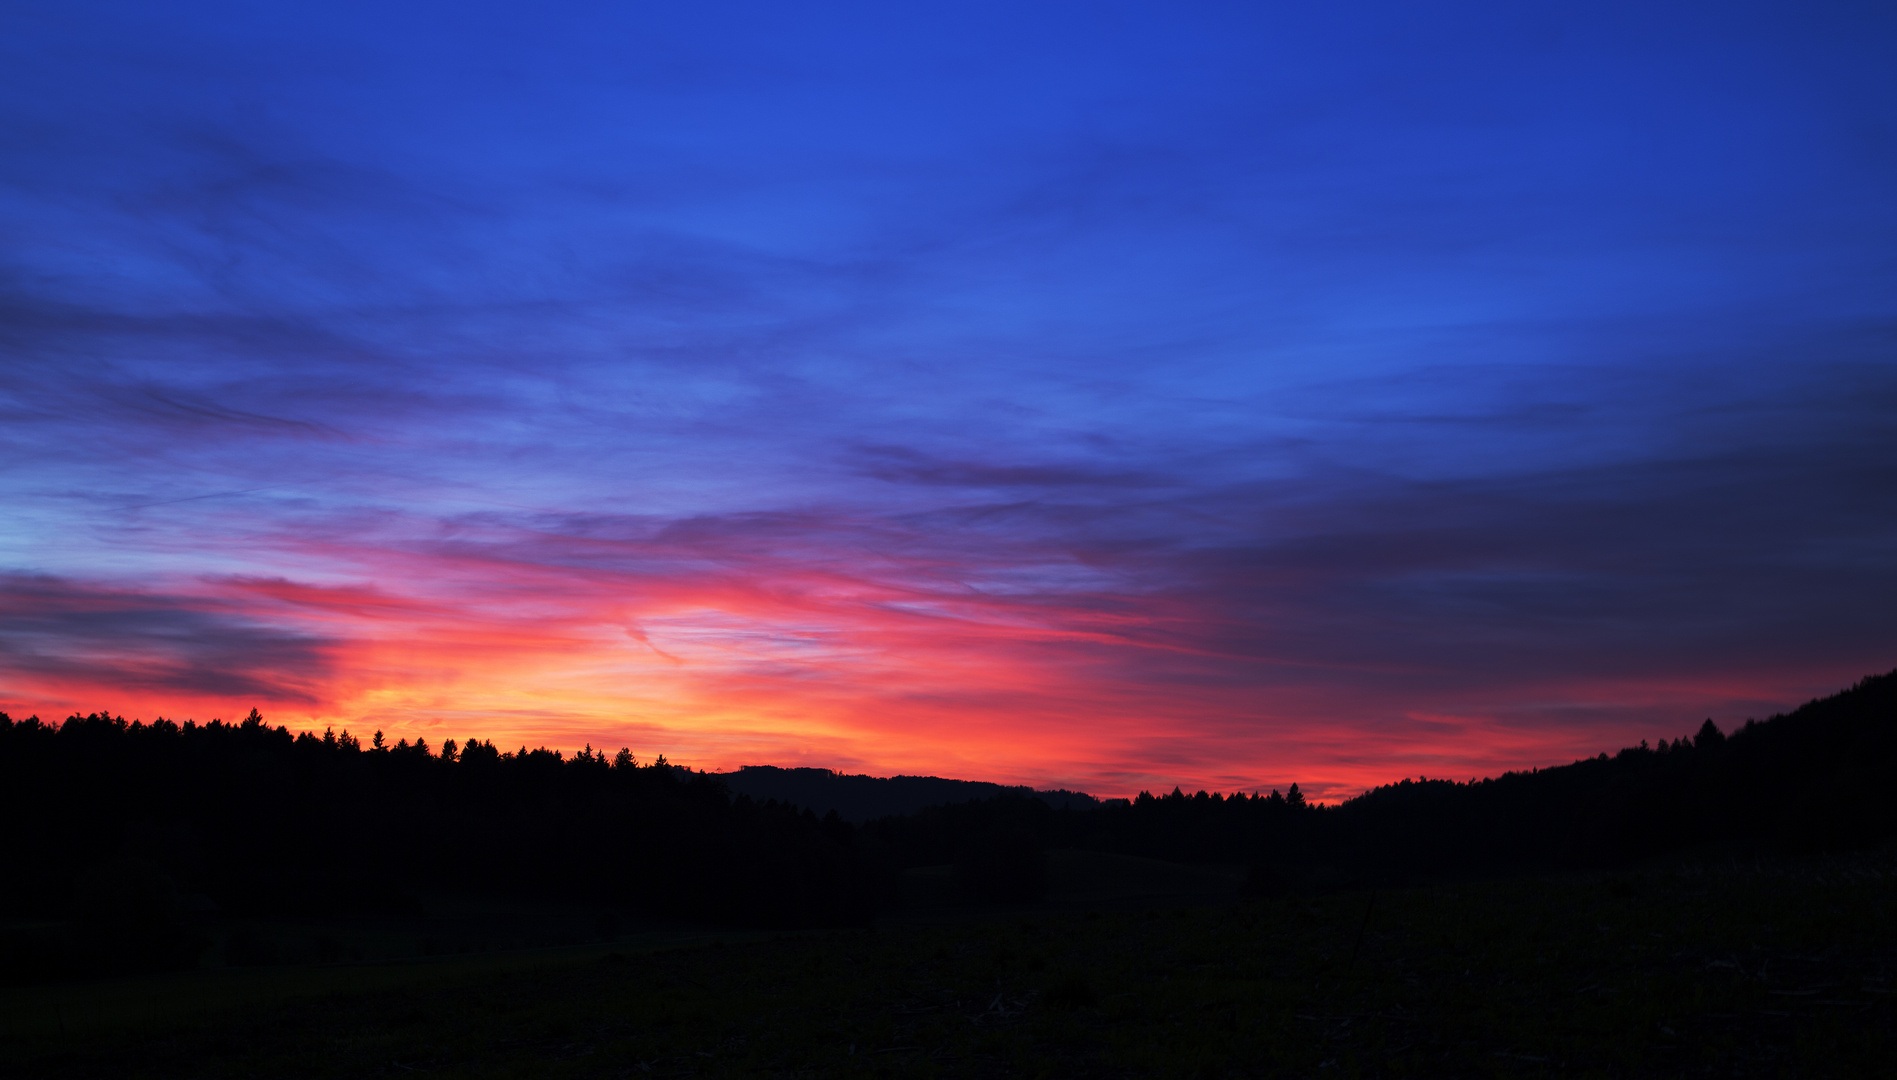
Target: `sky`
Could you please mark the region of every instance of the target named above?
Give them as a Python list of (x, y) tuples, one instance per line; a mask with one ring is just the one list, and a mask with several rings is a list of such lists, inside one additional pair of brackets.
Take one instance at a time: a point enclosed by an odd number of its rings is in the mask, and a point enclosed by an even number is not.
[(1897, 664), (1897, 9), (1888, 4), (346, 4), (56, 2), (0, 9), (0, 708), (14, 715), (239, 718), (400, 738), (619, 748), (710, 769), (774, 763), (1064, 786), (1100, 793), (1288, 786), (1331, 800), (1407, 775), (1469, 779), (1772, 714)]

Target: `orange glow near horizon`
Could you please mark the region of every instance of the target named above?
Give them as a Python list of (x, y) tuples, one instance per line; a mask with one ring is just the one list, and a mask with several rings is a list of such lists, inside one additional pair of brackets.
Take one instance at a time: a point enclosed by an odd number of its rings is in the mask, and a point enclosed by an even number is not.
[[(692, 573), (586, 569), (479, 553), (410, 555), (384, 550), (351, 554), (378, 563), (378, 583), (309, 584), (262, 577), (199, 578), (164, 592), (64, 596), (58, 603), (120, 611), (142, 598), (244, 621), (300, 645), (277, 663), (266, 650), (249, 673), (249, 693), (180, 687), (162, 657), (94, 655), (84, 664), (13, 681), (0, 705), (17, 716), (107, 710), (133, 718), (233, 718), (257, 706), (273, 724), (426, 740), (488, 738), (504, 746), (607, 747), (719, 772), (751, 764), (808, 765), (881, 775), (929, 774), (1127, 795), (1146, 789), (1261, 790), (1298, 783), (1315, 797), (1331, 801), (1409, 775), (1466, 778), (1549, 764), (1691, 730), (1703, 714), (1751, 706), (1758, 716), (1825, 689), (1762, 674), (1755, 682), (1550, 680), (1431, 692), (1411, 673), (1373, 665), (1283, 676), (1267, 658), (1224, 655), (1190, 630), (1217, 617), (1177, 597), (1087, 593), (1072, 604), (968, 588), (927, 568), (885, 561), (707, 560)], [(1544, 722), (1565, 709), (1571, 723)]]

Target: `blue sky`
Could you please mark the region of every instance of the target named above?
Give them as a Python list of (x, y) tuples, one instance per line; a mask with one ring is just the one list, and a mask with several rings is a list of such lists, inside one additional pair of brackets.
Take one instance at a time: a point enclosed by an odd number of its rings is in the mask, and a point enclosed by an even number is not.
[(821, 6), (109, 5), (15, 5), (0, 20), (0, 511), (0, 709), (239, 714), (258, 703), (286, 721), (644, 746), (703, 763), (797, 762), (1091, 785), (1314, 783), (1325, 792), (1421, 770), (1460, 774), (1549, 761), (1784, 706), (1894, 663), (1897, 531), (1897, 17), (1884, 5)]

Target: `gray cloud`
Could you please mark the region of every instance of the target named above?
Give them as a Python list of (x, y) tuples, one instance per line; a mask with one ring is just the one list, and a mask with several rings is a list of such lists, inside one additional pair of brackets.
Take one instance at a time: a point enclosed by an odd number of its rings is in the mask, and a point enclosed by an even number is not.
[(336, 642), (291, 631), (205, 598), (135, 591), (52, 577), (13, 574), (0, 577), (0, 678), (29, 679), (36, 688), (62, 683), (76, 691), (170, 691), (253, 700), (317, 703), (334, 664)]

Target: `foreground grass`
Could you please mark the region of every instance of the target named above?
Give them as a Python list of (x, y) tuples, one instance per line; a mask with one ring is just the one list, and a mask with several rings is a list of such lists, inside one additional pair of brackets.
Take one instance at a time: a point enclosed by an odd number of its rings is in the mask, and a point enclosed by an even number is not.
[(0, 1071), (21, 1076), (663, 1076), (1883, 1076), (1897, 1060), (1890, 975), (1897, 958), (1897, 862), (1885, 855), (1800, 865), (1697, 867), (1592, 877), (1498, 881), (1164, 910), (1018, 912), (843, 932), (582, 950), (384, 968), (307, 968), (45, 989), (12, 1000)]

